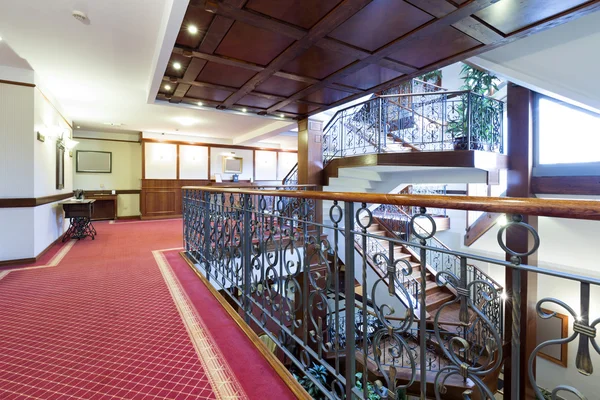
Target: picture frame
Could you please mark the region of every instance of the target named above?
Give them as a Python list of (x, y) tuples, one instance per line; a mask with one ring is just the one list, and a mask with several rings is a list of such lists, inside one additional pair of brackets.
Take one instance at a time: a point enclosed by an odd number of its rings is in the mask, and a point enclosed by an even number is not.
[(243, 157), (227, 156), (223, 156), (223, 173), (237, 174), (241, 174), (243, 169)]
[(81, 150), (76, 150), (76, 173), (112, 173), (112, 152)]
[(216, 173), (214, 176), (215, 176), (215, 182), (218, 183), (223, 183), (221, 174)]
[(64, 178), (65, 148), (61, 141), (57, 141), (56, 148), (56, 189), (60, 190), (64, 189)]
[[(555, 314), (552, 318), (544, 319), (538, 316), (537, 323), (537, 336), (536, 341), (538, 344), (550, 340), (567, 338), (568, 336), (569, 317), (566, 315), (546, 309), (542, 309), (543, 312), (547, 314)], [(552, 345), (542, 348), (537, 355), (542, 358), (565, 368), (568, 366), (568, 343), (557, 345)]]

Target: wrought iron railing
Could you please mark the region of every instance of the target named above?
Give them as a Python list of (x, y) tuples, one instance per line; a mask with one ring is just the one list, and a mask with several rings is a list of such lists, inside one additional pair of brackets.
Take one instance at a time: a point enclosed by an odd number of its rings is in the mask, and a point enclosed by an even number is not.
[(284, 178), (282, 181), (282, 184), (287, 186), (292, 185), (297, 185), (298, 183), (298, 163), (296, 163)]
[(338, 111), (325, 127), (323, 139), (323, 156), (324, 164), (335, 158), (363, 154), (408, 151), (412, 150), (427, 151), (479, 150), (503, 153), (503, 102), (468, 91), (439, 92), (382, 95)]
[[(215, 187), (183, 188), (185, 252), (191, 261), (241, 312), (247, 322), (263, 329), (298, 372), (305, 374), (322, 393), (322, 397), (334, 399), (368, 398), (368, 376), (376, 376), (383, 384), (372, 386), (379, 395), (394, 397), (401, 390), (415, 390), (421, 398), (449, 399), (450, 389), (458, 389), (458, 398), (472, 398), (467, 393), (487, 399), (495, 398), (490, 382), (498, 377), (506, 349), (510, 348), (511, 381), (503, 390), (517, 400), (521, 385), (532, 384), (538, 399), (544, 399), (536, 384), (534, 365), (537, 354), (546, 346), (580, 340), (576, 364), (582, 376), (593, 374), (590, 350), (600, 351), (596, 338), (596, 327), (600, 321), (590, 316), (590, 304), (600, 300), (592, 297), (600, 286), (600, 280), (522, 264), (522, 257), (532, 256), (539, 248), (540, 238), (534, 228), (524, 222), (518, 213), (586, 219), (600, 219), (600, 205), (596, 202), (526, 199), (478, 198), (422, 196), (367, 195), (360, 193), (330, 193), (305, 191), (231, 189)], [(537, 301), (538, 315), (543, 318), (552, 317), (542, 309), (550, 304), (565, 309), (573, 318), (573, 332), (568, 338), (542, 342), (528, 355), (521, 351), (521, 278), (523, 271), (579, 283), (578, 306), (557, 298), (545, 298)], [(514, 214), (498, 234), (498, 243), (509, 261), (432, 246), (435, 222), (424, 207), (443, 207), (462, 210), (469, 209)], [(383, 239), (390, 245), (411, 246), (422, 260), (430, 260), (437, 254), (459, 260), (461, 268), (437, 271), (436, 284), (451, 287), (457, 296), (440, 305), (429, 320), (426, 315), (427, 293), (425, 289), (426, 273), (422, 267), (418, 303), (406, 305), (390, 294), (406, 290), (396, 276), (398, 271), (407, 276), (413, 271), (409, 263), (394, 259), (394, 253), (356, 256), (354, 245), (357, 236)], [(486, 306), (501, 296), (494, 284), (479, 274), (469, 283), (467, 265), (478, 262), (491, 264), (503, 269), (512, 279), (505, 305), (510, 305), (512, 320), (509, 345), (502, 342), (502, 333), (485, 311)], [(409, 224), (417, 242), (373, 235), (367, 229), (375, 222), (368, 211), (367, 202), (420, 207), (420, 214), (410, 217)], [(508, 247), (503, 233), (525, 228), (533, 237), (533, 246), (526, 251), (518, 252)], [(310, 219), (308, 199), (334, 201), (327, 211), (332, 221), (324, 224)], [(268, 210), (266, 197), (274, 197), (274, 204), (284, 197), (297, 199), (299, 213), (290, 216)], [(384, 259), (387, 275), (383, 278), (370, 272), (369, 259)], [(484, 346), (479, 346), (468, 332), (474, 325), (488, 337)], [(520, 380), (521, 357), (529, 357), (529, 382)], [(457, 308), (456, 335), (444, 328), (448, 316)], [(585, 398), (565, 382), (557, 382), (555, 393), (571, 392)], [(315, 364), (325, 371), (326, 381), (317, 378), (309, 370)], [(433, 227), (430, 234), (414, 228), (425, 219)], [(438, 353), (440, 361), (432, 367), (430, 349)], [(360, 293), (355, 293), (355, 279), (360, 283)], [(342, 314), (352, 323), (340, 324)], [(359, 384), (355, 373), (362, 370)]]

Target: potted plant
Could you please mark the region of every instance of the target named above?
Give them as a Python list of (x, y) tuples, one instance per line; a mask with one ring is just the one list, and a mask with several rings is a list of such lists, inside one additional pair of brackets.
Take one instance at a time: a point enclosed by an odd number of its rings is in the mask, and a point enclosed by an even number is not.
[[(498, 89), (497, 82), (497, 77), (486, 72), (464, 64), (461, 70), (461, 77), (463, 84), (460, 89), (470, 92), (464, 94), (456, 106), (454, 111), (457, 117), (453, 120), (448, 122), (448, 133), (452, 134), (454, 147), (455, 150), (489, 150), (494, 141), (494, 126), (487, 121), (488, 117), (499, 111), (499, 104), (496, 100), (485, 97), (492, 94)], [(470, 116), (471, 120), (476, 117), (480, 119), (480, 123), (474, 128), (474, 124), (470, 125)], [(469, 147), (469, 127), (471, 135)]]

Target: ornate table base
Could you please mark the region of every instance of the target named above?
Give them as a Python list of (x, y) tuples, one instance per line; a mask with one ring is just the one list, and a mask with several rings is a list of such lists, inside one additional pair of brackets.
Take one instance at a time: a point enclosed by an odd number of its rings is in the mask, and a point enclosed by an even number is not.
[(68, 229), (65, 233), (62, 240), (63, 242), (70, 239), (83, 239), (88, 236), (89, 236), (94, 240), (97, 233), (91, 222), (90, 218), (86, 217), (74, 217), (70, 219), (70, 224)]

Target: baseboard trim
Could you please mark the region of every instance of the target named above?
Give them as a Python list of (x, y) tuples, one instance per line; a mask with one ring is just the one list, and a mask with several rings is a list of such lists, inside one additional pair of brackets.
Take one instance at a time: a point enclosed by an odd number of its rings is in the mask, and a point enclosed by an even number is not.
[(117, 220), (141, 220), (141, 216), (139, 215), (136, 215), (132, 216), (117, 216)]
[(18, 259), (12, 260), (0, 261), (0, 269), (7, 266), (15, 266), (29, 264), (37, 262), (41, 257), (45, 254), (57, 243), (63, 239), (64, 233), (59, 236), (56, 240), (49, 245), (41, 252), (35, 257), (30, 258)]
[(147, 220), (166, 219), (173, 219), (182, 218), (182, 214), (177, 214), (179, 215), (173, 214), (167, 214), (169, 215), (151, 216), (146, 216), (142, 215), (141, 218), (141, 220)]
[(195, 274), (211, 293), (257, 349), (288, 387), (293, 394), (299, 399), (311, 400), (313, 399), (293, 376), (291, 372), (285, 367), (273, 353), (271, 353), (255, 332), (248, 326), (242, 318), (219, 292), (208, 281), (194, 266), (183, 251), (179, 254), (185, 261)]

